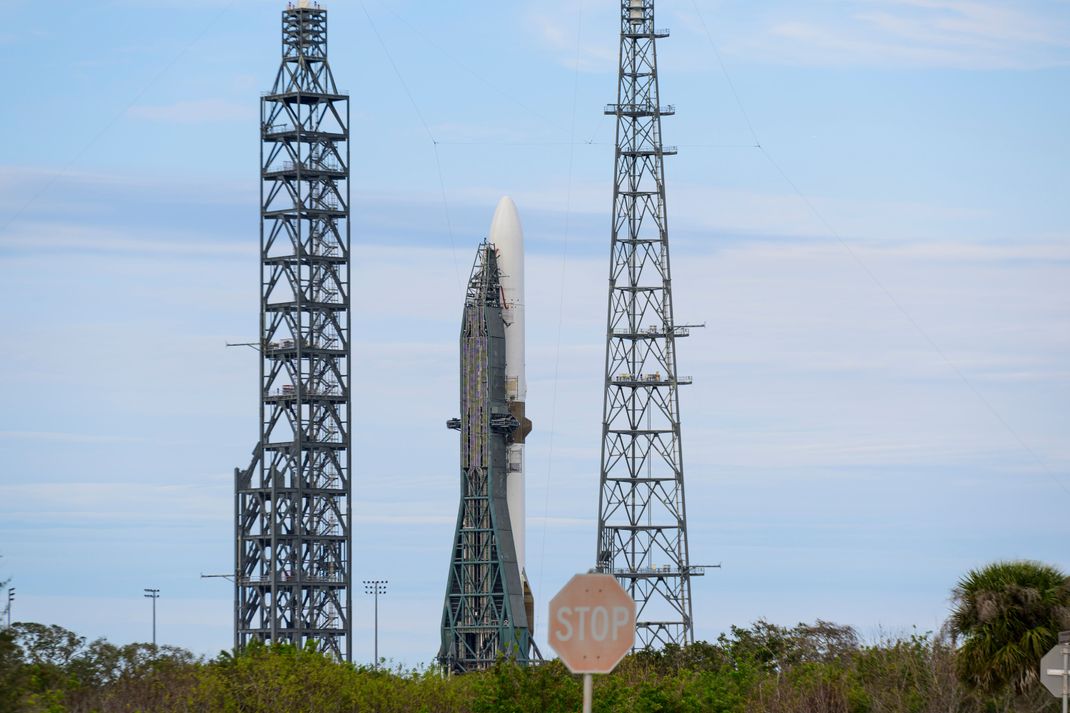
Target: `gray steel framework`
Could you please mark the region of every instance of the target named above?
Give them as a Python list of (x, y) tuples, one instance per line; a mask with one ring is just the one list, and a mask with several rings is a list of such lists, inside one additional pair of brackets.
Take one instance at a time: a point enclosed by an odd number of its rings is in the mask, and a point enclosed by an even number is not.
[(605, 113), (616, 117), (616, 145), (604, 392), (604, 406), (596, 570), (614, 575), (637, 603), (637, 648), (651, 648), (671, 643), (682, 645), (693, 641), (691, 577), (701, 572), (689, 565), (678, 388), (692, 380), (677, 373), (676, 340), (689, 334), (687, 328), (674, 325), (663, 158), (676, 150), (662, 145), (661, 117), (674, 113), (673, 107), (660, 105), (655, 41), (669, 34), (654, 27), (654, 0), (621, 0), (618, 102), (607, 106)]
[(261, 99), (261, 176), (260, 439), (249, 468), (235, 470), (236, 503), (235, 646), (241, 649), (253, 640), (316, 645), (343, 660), (352, 659), (350, 384), (349, 98), (338, 90), (327, 61), (327, 11), (301, 3), (282, 12), (282, 60), (272, 90)]
[(447, 421), (448, 428), (460, 430), (461, 462), (460, 504), (445, 597), (438, 661), (455, 673), (487, 668), (503, 655), (527, 663), (532, 655), (532, 642), (506, 496), (507, 446), (521, 425), (510, 411), (505, 379), (505, 339), (499, 270), (494, 246), (485, 242), (480, 246), (467, 290), (460, 340), (461, 417)]

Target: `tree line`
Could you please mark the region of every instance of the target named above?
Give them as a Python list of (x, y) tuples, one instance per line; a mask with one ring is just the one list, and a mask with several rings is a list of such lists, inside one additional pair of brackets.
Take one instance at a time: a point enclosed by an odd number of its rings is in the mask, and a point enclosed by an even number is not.
[[(1039, 684), (1038, 660), (1057, 640), (1059, 630), (1070, 629), (1070, 580), (1056, 568), (1033, 562), (1002, 562), (966, 574), (952, 592), (952, 613), (943, 631), (863, 641), (854, 629), (824, 621), (785, 627), (764, 621), (732, 629), (714, 641), (632, 654), (610, 675), (596, 677), (595, 711), (621, 713), (1046, 713), (1060, 710), (1060, 704)], [(219, 713), (373, 713), (562, 713), (580, 710), (581, 683), (556, 660), (526, 668), (504, 659), (488, 671), (446, 677), (436, 668), (377, 668), (341, 663), (311, 647), (253, 645), (238, 654), (225, 652), (206, 660), (180, 648), (139, 643), (118, 646), (101, 639), (90, 641), (54, 624), (18, 623), (0, 632), (0, 713)]]

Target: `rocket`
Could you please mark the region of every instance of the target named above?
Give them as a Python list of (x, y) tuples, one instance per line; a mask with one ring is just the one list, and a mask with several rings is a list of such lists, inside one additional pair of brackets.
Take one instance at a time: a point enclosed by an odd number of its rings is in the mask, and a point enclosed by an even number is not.
[(524, 266), (523, 234), (515, 205), (507, 196), (499, 202), (486, 240), (480, 245), (466, 292), (459, 344), (461, 417), (448, 419), (447, 428), (460, 431), (460, 502), (444, 603), (438, 659), (451, 671), (462, 672), (490, 667), (502, 654), (524, 663), (539, 655), (533, 640), (534, 602), (525, 569), (525, 503), (524, 444), (532, 424), (526, 417)]
[(507, 501), (518, 566), (520, 571), (529, 624), (534, 629), (533, 597), (525, 569), (525, 536), (526, 532), (524, 447), (526, 438), (533, 426), (525, 415), (526, 401), (524, 262), (524, 237), (517, 209), (512, 199), (506, 196), (501, 198), (494, 213), (487, 240), (494, 245), (497, 251), (501, 285), (506, 352), (506, 391), (510, 412), (520, 423), (507, 449)]

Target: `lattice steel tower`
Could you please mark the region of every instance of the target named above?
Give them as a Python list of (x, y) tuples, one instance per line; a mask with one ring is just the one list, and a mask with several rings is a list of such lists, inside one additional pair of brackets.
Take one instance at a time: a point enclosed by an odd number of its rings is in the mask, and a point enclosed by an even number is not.
[(669, 36), (666, 30), (654, 29), (654, 0), (622, 0), (618, 100), (604, 112), (617, 118), (601, 472), (596, 569), (615, 575), (637, 603), (637, 648), (650, 648), (669, 643), (685, 644), (693, 641), (691, 577), (701, 572), (689, 565), (678, 389), (692, 380), (677, 374), (676, 339), (688, 335), (688, 329), (674, 324), (670, 271), (663, 156), (675, 154), (675, 148), (662, 146), (661, 117), (675, 113), (672, 106), (659, 106), (656, 40)]
[(236, 469), (235, 646), (241, 649), (253, 639), (304, 645), (311, 640), (340, 659), (352, 659), (351, 603), (350, 305), (349, 98), (338, 90), (327, 61), (327, 12), (303, 0), (282, 12), (282, 61), (273, 88), (261, 100), (261, 167), (260, 440), (248, 469)]

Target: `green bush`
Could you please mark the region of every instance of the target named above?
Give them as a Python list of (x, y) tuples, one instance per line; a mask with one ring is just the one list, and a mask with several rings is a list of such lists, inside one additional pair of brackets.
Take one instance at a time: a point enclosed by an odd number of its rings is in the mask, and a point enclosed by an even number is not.
[[(116, 646), (102, 640), (90, 642), (60, 627), (20, 623), (0, 633), (0, 713), (575, 713), (581, 704), (581, 678), (570, 674), (558, 660), (526, 667), (504, 659), (488, 670), (460, 676), (444, 676), (437, 668), (377, 669), (340, 663), (311, 647), (253, 645), (237, 656), (225, 652), (208, 661), (179, 649), (138, 644)], [(1058, 710), (1057, 702), (1037, 687), (1021, 692), (1008, 690), (980, 696), (957, 682), (955, 648), (942, 638), (918, 634), (864, 644), (852, 629), (820, 621), (788, 628), (761, 621), (748, 628), (736, 627), (716, 641), (629, 655), (611, 675), (596, 676), (594, 710), (599, 713), (978, 713)]]

